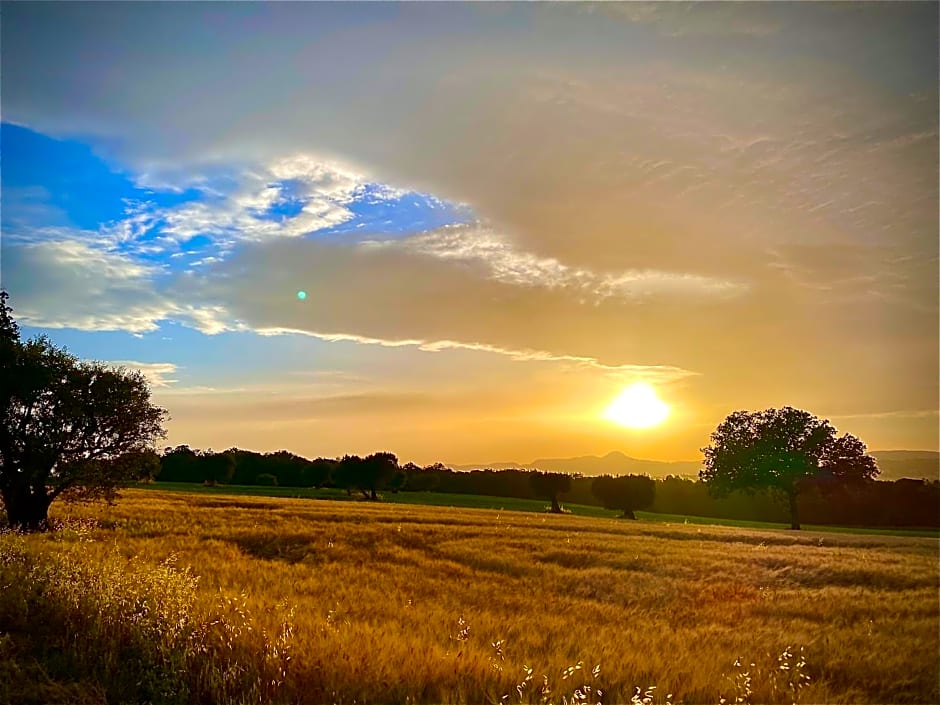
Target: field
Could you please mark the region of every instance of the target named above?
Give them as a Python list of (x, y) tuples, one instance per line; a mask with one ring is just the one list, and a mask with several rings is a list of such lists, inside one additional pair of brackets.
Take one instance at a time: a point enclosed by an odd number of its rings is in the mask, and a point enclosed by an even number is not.
[[(140, 483), (140, 489), (156, 491), (173, 491), (207, 495), (242, 495), (262, 497), (279, 497), (321, 499), (341, 501), (359, 501), (362, 497), (357, 493), (350, 495), (343, 490), (330, 488), (267, 487), (253, 485), (220, 485), (212, 486), (195, 483), (172, 482)], [(382, 501), (398, 504), (412, 504), (447, 507), (487, 509), (545, 513), (550, 505), (547, 501), (519, 498), (425, 491), (415, 492), (386, 493)], [(789, 529), (789, 524), (636, 511), (638, 518), (648, 521), (672, 523), (714, 525), (764, 529)], [(877, 527), (867, 528), (804, 524), (804, 528), (814, 531), (882, 535), (940, 537), (940, 529), (928, 529)], [(578, 516), (616, 518), (621, 512), (596, 506), (561, 502), (566, 512)]]
[(67, 527), (51, 535), (0, 537), (0, 702), (153, 702), (413, 702), (630, 702), (640, 687), (636, 701), (662, 703), (940, 703), (938, 542), (935, 538), (793, 532), (498, 510), (131, 490), (114, 506), (60, 506), (54, 513)]

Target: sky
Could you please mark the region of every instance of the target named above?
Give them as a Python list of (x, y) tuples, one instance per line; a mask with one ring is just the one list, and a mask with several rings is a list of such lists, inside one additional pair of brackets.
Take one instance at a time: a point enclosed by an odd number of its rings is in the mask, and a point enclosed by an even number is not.
[[(807, 409), (876, 449), (938, 449), (938, 5), (934, 3), (480, 3), (3, 3), (0, 90), (0, 277), (25, 336), (44, 334), (77, 355), (142, 370), (169, 416), (167, 444), (209, 448), (288, 449), (309, 457), (391, 450), (403, 461), (469, 463), (621, 453), (659, 460), (697, 459), (712, 430), (730, 411), (788, 405)], [(623, 428), (604, 413), (622, 390), (641, 380), (671, 409), (664, 423), (645, 429)]]

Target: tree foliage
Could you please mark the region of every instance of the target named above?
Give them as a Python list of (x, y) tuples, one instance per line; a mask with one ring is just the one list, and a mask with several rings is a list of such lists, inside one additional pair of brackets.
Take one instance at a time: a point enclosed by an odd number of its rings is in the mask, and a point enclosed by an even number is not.
[(221, 453), (194, 450), (185, 445), (168, 447), (160, 458), (159, 480), (169, 482), (195, 482), (212, 484), (227, 483), (242, 485), (259, 484), (256, 479), (262, 475), (270, 475), (276, 478), (278, 486), (289, 487), (321, 487), (331, 483), (333, 470), (337, 464), (336, 460), (320, 458), (310, 460), (284, 450), (264, 454), (232, 447)]
[(843, 484), (873, 479), (879, 473), (875, 460), (867, 454), (865, 445), (856, 437), (848, 434), (839, 437), (831, 424), (805, 411), (789, 407), (754, 412), (738, 411), (732, 413), (712, 432), (710, 445), (702, 449), (705, 457), (700, 477), (714, 496), (721, 497), (733, 491), (754, 492), (760, 490), (771, 490), (788, 500), (792, 529), (800, 529), (797, 498), (813, 479)]
[(596, 498), (600, 500), (605, 508), (621, 510), (623, 518), (636, 519), (634, 511), (646, 508), (653, 504), (655, 498), (656, 484), (650, 477), (639, 475), (616, 476), (618, 477), (604, 476), (596, 477), (592, 484), (592, 492)]
[(364, 457), (346, 455), (340, 461), (334, 475), (334, 481), (336, 485), (349, 491), (358, 490), (371, 499), (376, 500), (378, 491), (390, 487), (396, 490), (400, 487), (404, 477), (398, 465), (398, 458), (391, 452), (377, 452)]
[(198, 461), (199, 466), (204, 477), (204, 482), (209, 485), (226, 484), (230, 482), (234, 474), (235, 468), (235, 461), (233, 456), (230, 452), (214, 453), (210, 449), (199, 456)]
[(551, 500), (551, 513), (561, 513), (561, 508), (558, 502), (558, 495), (568, 492), (571, 488), (572, 477), (568, 474), (543, 472), (535, 470), (529, 473), (529, 479), (532, 489), (536, 496)]
[(166, 412), (150, 403), (150, 391), (142, 374), (94, 362), (85, 362), (54, 346), (45, 336), (22, 342), (5, 293), (0, 291), (0, 471), (0, 490), (10, 527), (31, 531), (46, 528), (49, 505), (59, 497), (71, 500), (113, 499), (117, 487), (156, 474), (155, 441), (164, 435)]

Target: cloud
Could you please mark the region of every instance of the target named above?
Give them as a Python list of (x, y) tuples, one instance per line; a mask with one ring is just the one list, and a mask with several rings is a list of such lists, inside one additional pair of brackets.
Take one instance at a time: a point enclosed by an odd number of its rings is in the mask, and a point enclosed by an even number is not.
[[(590, 13), (561, 6), (531, 6), (496, 33), (480, 8), (416, 6), (390, 17), (378, 9), (370, 23), (350, 22), (340, 7), (296, 5), (266, 7), (264, 28), (248, 36), (238, 21), (203, 25), (184, 7), (123, 11), (114, 19), (137, 42), (116, 42), (93, 7), (75, 8), (52, 21), (17, 7), (7, 23), (32, 29), (8, 38), (5, 111), (31, 125), (123, 136), (120, 157), (139, 171), (170, 162), (183, 173), (213, 164), (270, 164), (298, 152), (341, 158), (376, 179), (464, 203), (542, 264), (555, 260), (592, 270), (689, 271), (724, 281), (759, 275), (766, 245), (798, 238), (824, 243), (849, 232), (851, 237), (910, 238), (917, 249), (934, 249), (936, 153), (919, 148), (914, 136), (936, 131), (935, 38), (931, 9), (865, 7), (841, 11), (815, 6), (628, 4)], [(745, 30), (714, 42), (651, 40), (648, 27), (681, 25)], [(218, 222), (253, 239), (298, 232), (307, 226), (256, 224), (222, 209)], [(782, 24), (800, 29), (756, 47), (748, 31)], [(19, 66), (42, 67), (65, 66), (40, 90)], [(212, 214), (195, 209), (175, 226), (188, 233), (184, 220), (212, 227)], [(639, 23), (611, 23), (606, 10), (638, 15)], [(326, 200), (332, 207), (309, 218), (341, 217), (342, 202)], [(72, 100), (75, 85), (85, 86), (101, 100)], [(914, 97), (884, 88), (901, 75)], [(278, 174), (312, 174), (309, 165), (287, 165)], [(274, 198), (262, 178), (249, 198)], [(579, 60), (559, 59), (558, 44), (570, 44)], [(540, 32), (525, 36), (522, 20), (539, 21)], [(117, 63), (135, 68), (125, 77), (106, 68)], [(205, 99), (192, 102), (190, 85), (198, 85)], [(239, 8), (218, 10), (220, 17), (239, 17)], [(415, 35), (436, 37), (416, 50)], [(840, 30), (830, 39), (813, 25)], [(236, 51), (247, 40), (258, 52)], [(349, 57), (348, 45), (363, 48)], [(931, 61), (919, 60), (926, 46)]]
[[(381, 243), (346, 244), (304, 241), (258, 244), (236, 252), (230, 259), (206, 264), (205, 272), (166, 273), (162, 268), (104, 248), (94, 237), (13, 244), (6, 250), (15, 272), (29, 273), (28, 281), (14, 278), (11, 283), (18, 315), (29, 325), (97, 330), (126, 330), (136, 334), (155, 331), (162, 320), (175, 320), (210, 335), (228, 331), (253, 331), (262, 335), (301, 333), (332, 342), (350, 342), (388, 347), (414, 347), (422, 351), (467, 350), (503, 356), (515, 361), (546, 362), (586, 368), (621, 377), (654, 377), (668, 382), (695, 374), (676, 365), (640, 364), (595, 353), (590, 337), (572, 346), (562, 332), (593, 322), (595, 316), (602, 326), (611, 313), (603, 304), (609, 295), (599, 289), (607, 280), (584, 271), (573, 274), (559, 262), (547, 273), (559, 275), (559, 281), (538, 279), (547, 272), (537, 264), (528, 270), (536, 279), (521, 279), (496, 263), (501, 259), (532, 260), (484, 233), (480, 249), (472, 247), (473, 230), (456, 240), (454, 257), (430, 233)], [(486, 298), (506, 299), (512, 308), (540, 309), (544, 295), (555, 311), (568, 311), (544, 330), (526, 331), (506, 315), (493, 316)], [(462, 316), (454, 317), (442, 303), (442, 294), (453, 302), (461, 301)], [(302, 288), (309, 292), (309, 300), (298, 303), (292, 292)], [(485, 266), (465, 268), (466, 262)], [(483, 293), (476, 306), (468, 304)]]
[(680, 294), (705, 295), (742, 293), (747, 287), (744, 283), (720, 280), (694, 274), (652, 270), (630, 270), (608, 273), (597, 273), (585, 268), (575, 268), (562, 263), (558, 259), (542, 257), (520, 250), (507, 239), (485, 229), (474, 227), (454, 227), (409, 238), (400, 242), (367, 243), (372, 246), (399, 246), (414, 252), (444, 260), (451, 260), (480, 265), (488, 277), (498, 281), (519, 286), (537, 286), (549, 288), (564, 288), (593, 301), (613, 296), (631, 298), (656, 295)]
[(158, 388), (165, 388), (175, 384), (178, 380), (173, 377), (179, 367), (175, 364), (166, 362), (158, 363), (150, 363), (120, 360), (121, 361), (106, 361), (111, 365), (115, 367), (122, 367), (141, 372), (144, 376), (151, 387)]
[[(141, 262), (128, 255), (106, 249), (95, 236), (82, 238), (83, 233), (71, 233), (76, 238), (6, 243), (3, 250), (5, 275), (4, 286), (11, 295), (12, 303), (18, 319), (31, 326), (53, 328), (73, 328), (81, 330), (120, 330), (141, 334), (157, 330), (160, 322), (172, 318), (208, 334), (218, 333), (229, 328), (230, 324), (224, 321), (225, 311), (221, 306), (195, 304), (180, 300), (164, 277), (162, 267)], [(67, 231), (56, 231), (56, 237), (67, 237)]]
[(391, 340), (344, 333), (329, 333), (299, 329), (277, 328), (261, 328), (254, 331), (262, 335), (306, 335), (330, 342), (353, 342), (358, 344), (397, 348), (402, 347), (414, 347), (423, 352), (438, 352), (448, 350), (464, 350), (488, 353), (506, 357), (515, 362), (537, 362), (562, 363), (568, 366), (592, 370), (598, 370), (618, 379), (640, 379), (668, 383), (694, 376), (699, 373), (673, 366), (663, 365), (604, 364), (591, 357), (561, 354), (529, 349), (513, 349), (477, 342), (464, 342), (452, 340), (441, 340), (427, 341), (411, 339), (401, 340)]
[(168, 298), (155, 292), (152, 281), (157, 269), (134, 261), (125, 256), (94, 247), (79, 238), (10, 244), (4, 248), (5, 287), (11, 294), (12, 302), (18, 318), (29, 325), (53, 328), (69, 327), (87, 330), (124, 330), (139, 334), (155, 330), (159, 320), (166, 318), (175, 307)]
[[(297, 156), (279, 160), (266, 167), (254, 167), (228, 175), (232, 182), (220, 188), (203, 183), (200, 188), (210, 195), (207, 199), (165, 210), (160, 215), (164, 223), (161, 229), (162, 236), (180, 242), (199, 236), (210, 236), (226, 248), (240, 240), (261, 241), (281, 237), (298, 237), (343, 223), (354, 216), (347, 206), (366, 184), (362, 177), (346, 169), (306, 155)], [(273, 215), (269, 212), (285, 200), (296, 204), (297, 211), (288, 215)]]
[(916, 419), (936, 417), (940, 414), (936, 409), (924, 409), (920, 410), (899, 410), (872, 412), (859, 414), (842, 414), (830, 415), (835, 419), (881, 419), (888, 418), (911, 419)]
[[(387, 242), (366, 241), (358, 245), (314, 240), (295, 240), (253, 245), (210, 267), (201, 277), (191, 277), (173, 287), (188, 300), (221, 306), (238, 325), (263, 334), (302, 333), (330, 341), (346, 341), (390, 347), (413, 347), (429, 351), (460, 349), (487, 352), (517, 360), (542, 361), (589, 366), (604, 372), (630, 374), (660, 366), (665, 373), (698, 369), (710, 346), (705, 343), (692, 350), (680, 342), (689, 329), (677, 323), (695, 309), (711, 311), (729, 305), (728, 318), (741, 311), (739, 297), (713, 296), (707, 287), (693, 286), (684, 291), (653, 291), (643, 298), (600, 291), (606, 277), (583, 271), (575, 278), (559, 262), (551, 268), (530, 268), (529, 274), (549, 279), (522, 283), (516, 275), (506, 276), (504, 270), (491, 267), (489, 244), (483, 248), (484, 255), (440, 256), (426, 252), (427, 234)], [(306, 290), (307, 299), (298, 302), (295, 291)]]
[(737, 35), (760, 38), (776, 34), (784, 27), (784, 21), (778, 8), (764, 6), (726, 5), (709, 6), (694, 2), (602, 2), (586, 5), (584, 9), (590, 12), (597, 12), (611, 18), (654, 27), (662, 34), (673, 37), (706, 36), (724, 37)]

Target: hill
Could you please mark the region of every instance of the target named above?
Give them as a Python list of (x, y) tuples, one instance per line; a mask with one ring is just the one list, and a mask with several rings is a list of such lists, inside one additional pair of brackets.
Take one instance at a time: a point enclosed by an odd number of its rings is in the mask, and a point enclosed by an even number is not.
[[(527, 464), (504, 462), (452, 465), (454, 470), (470, 470), (486, 468), (497, 469), (536, 469), (555, 472), (576, 473), (586, 476), (636, 474), (645, 474), (657, 479), (672, 475), (695, 479), (702, 464), (698, 461), (659, 461), (633, 458), (617, 450), (602, 456), (585, 456), (569, 458), (541, 458)], [(887, 480), (906, 478), (937, 480), (940, 476), (940, 453), (933, 451), (892, 450), (888, 451), (872, 451), (872, 455), (877, 460), (881, 473), (878, 479)]]
[(933, 451), (920, 451), (897, 450), (893, 451), (874, 451), (870, 454), (875, 458), (881, 471), (880, 480), (894, 480), (902, 478), (909, 478), (935, 480), (940, 479), (940, 453)]
[(499, 463), (458, 465), (450, 466), (457, 470), (469, 470), (485, 468), (500, 469), (537, 469), (547, 471), (570, 473), (578, 473), (585, 476), (636, 474), (645, 474), (658, 478), (674, 475), (696, 478), (700, 467), (700, 461), (659, 461), (633, 458), (618, 451), (614, 451), (603, 456), (585, 456), (570, 458), (541, 458), (527, 464), (507, 462)]

